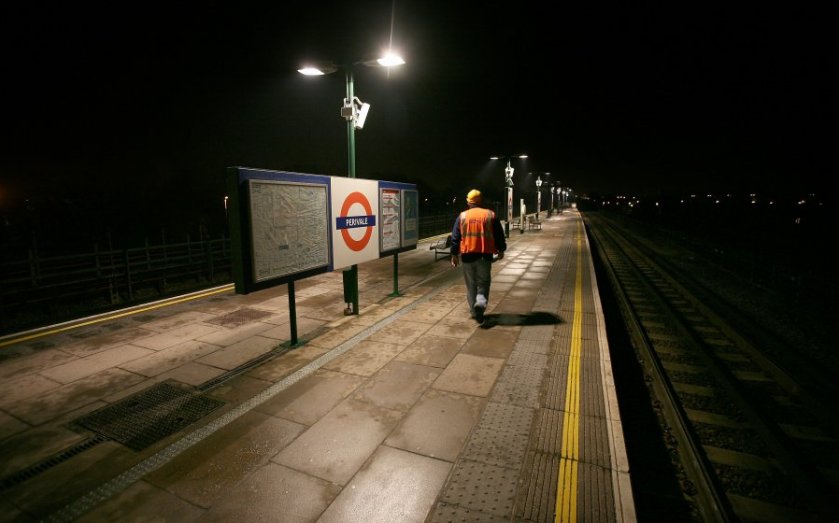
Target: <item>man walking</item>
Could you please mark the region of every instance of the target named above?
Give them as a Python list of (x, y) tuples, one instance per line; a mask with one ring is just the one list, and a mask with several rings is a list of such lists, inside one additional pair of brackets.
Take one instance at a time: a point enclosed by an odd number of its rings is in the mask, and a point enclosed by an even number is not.
[(472, 316), (477, 322), (482, 323), (488, 302), (491, 279), (491, 266), (494, 254), (498, 255), (496, 259), (503, 258), (506, 247), (506, 241), (500, 222), (493, 211), (482, 207), (482, 197), (480, 191), (473, 189), (467, 195), (468, 209), (459, 214), (455, 221), (452, 232), (451, 265), (456, 268), (460, 259), (463, 263), (463, 271), (466, 287), (467, 302)]

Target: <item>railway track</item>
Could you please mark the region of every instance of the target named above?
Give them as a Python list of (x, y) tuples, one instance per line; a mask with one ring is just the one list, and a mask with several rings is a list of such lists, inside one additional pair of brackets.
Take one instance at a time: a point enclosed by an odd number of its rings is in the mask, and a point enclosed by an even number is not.
[(757, 322), (730, 305), (714, 288), (691, 276), (600, 212), (584, 215), (595, 246), (612, 283), (621, 312), (647, 384), (674, 466), (679, 472), (682, 491), (697, 521), (835, 521), (839, 449), (835, 407), (828, 402), (836, 387), (818, 366), (809, 366), (805, 356), (789, 358), (792, 349), (759, 327)]

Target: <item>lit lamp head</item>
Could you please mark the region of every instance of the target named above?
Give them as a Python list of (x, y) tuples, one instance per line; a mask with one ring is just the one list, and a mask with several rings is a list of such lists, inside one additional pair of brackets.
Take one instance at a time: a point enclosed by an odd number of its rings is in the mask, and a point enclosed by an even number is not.
[(540, 188), (542, 184), (542, 181), (540, 177), (537, 177), (536, 184), (537, 188)]

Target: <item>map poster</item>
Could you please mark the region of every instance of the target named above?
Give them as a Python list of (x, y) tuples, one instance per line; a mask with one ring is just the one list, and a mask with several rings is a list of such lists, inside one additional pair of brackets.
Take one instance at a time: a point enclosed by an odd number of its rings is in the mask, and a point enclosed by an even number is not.
[(251, 227), (253, 274), (253, 281), (258, 282), (278, 278), (316, 268), (327, 267), (329, 263), (329, 235), (327, 185), (251, 179), (248, 183), (249, 191), (249, 215)]
[(419, 209), (418, 196), (418, 191), (414, 190), (402, 190), (402, 246), (405, 247), (412, 245), (416, 245), (418, 241), (418, 236), (419, 218), (418, 213)]
[(384, 252), (397, 249), (401, 246), (401, 230), (400, 191), (397, 189), (380, 189), (380, 212), (381, 216), (380, 231), (380, 238), (381, 244), (380, 251)]

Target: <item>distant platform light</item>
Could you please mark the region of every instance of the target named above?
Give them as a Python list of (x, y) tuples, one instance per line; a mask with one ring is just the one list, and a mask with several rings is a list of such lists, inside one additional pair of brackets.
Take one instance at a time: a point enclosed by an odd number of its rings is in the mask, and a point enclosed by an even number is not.
[(382, 66), (388, 67), (400, 65), (403, 65), (405, 62), (401, 57), (392, 53), (388, 53), (383, 56), (377, 60), (378, 64)]

